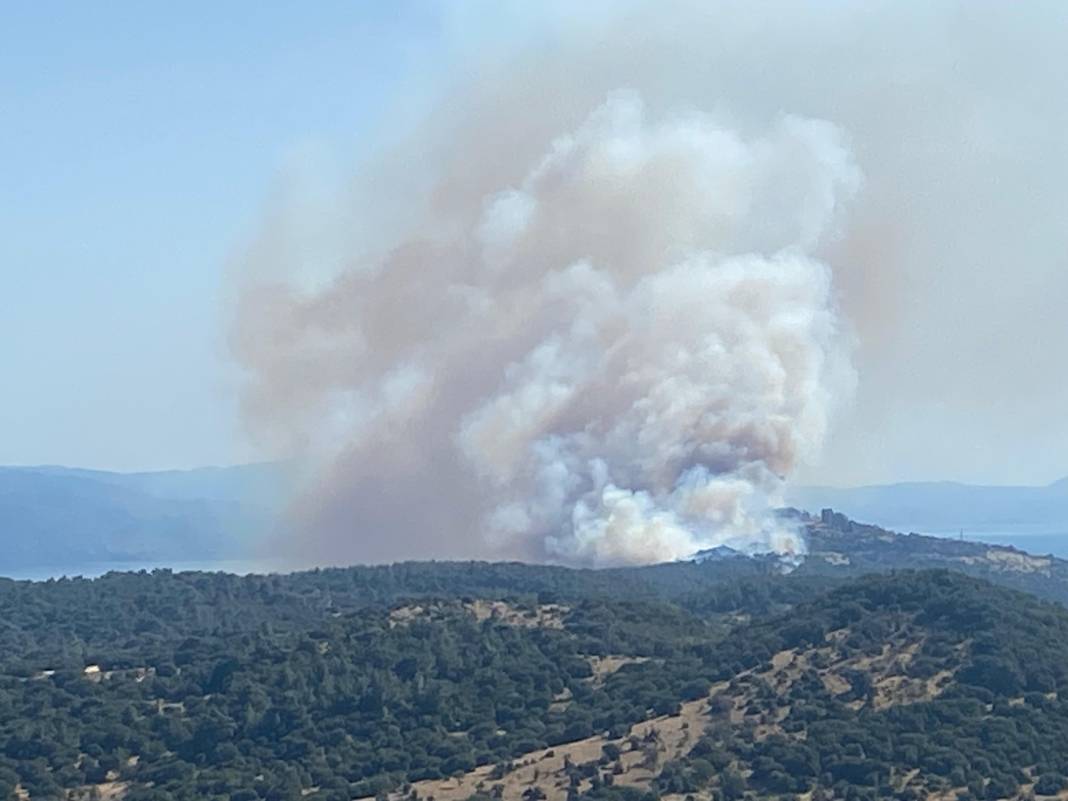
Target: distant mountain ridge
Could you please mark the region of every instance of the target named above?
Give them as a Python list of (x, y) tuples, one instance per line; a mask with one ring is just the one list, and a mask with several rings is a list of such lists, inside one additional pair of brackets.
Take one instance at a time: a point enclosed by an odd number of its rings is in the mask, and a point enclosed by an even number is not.
[[(254, 546), (274, 530), (287, 496), (288, 470), (283, 464), (269, 463), (240, 466), (125, 473), (52, 466), (0, 467), (0, 575), (93, 574), (107, 569), (245, 560), (258, 555)], [(813, 512), (829, 507), (844, 513), (855, 531), (869, 530), (854, 520), (900, 531), (963, 533), (981, 539), (983, 532), (1016, 532), (1041, 535), (1018, 541), (1030, 552), (1068, 554), (1049, 533), (1068, 533), (1068, 478), (1043, 487), (985, 487), (943, 482), (917, 482), (843, 489), (812, 487), (790, 490), (788, 500), (793, 506)], [(883, 567), (932, 566), (930, 556), (948, 547), (944, 542), (904, 538), (893, 541), (918, 549), (914, 560), (898, 549)], [(841, 542), (826, 550), (854, 563), (859, 558), (855, 550), (881, 541), (869, 537), (843, 547)], [(728, 548), (695, 555), (695, 559), (736, 564), (747, 560)], [(818, 515), (810, 519), (810, 551), (819, 551), (821, 521)], [(966, 559), (979, 558), (990, 547), (969, 542)]]
[(232, 467), (127, 474), (52, 466), (0, 467), (0, 526), (5, 546), (0, 552), (0, 575), (41, 567), (77, 568), (94, 563), (131, 563), (162, 560), (209, 560), (245, 555), (249, 540), (273, 525), (284, 497), (285, 473), (280, 465), (263, 464)]

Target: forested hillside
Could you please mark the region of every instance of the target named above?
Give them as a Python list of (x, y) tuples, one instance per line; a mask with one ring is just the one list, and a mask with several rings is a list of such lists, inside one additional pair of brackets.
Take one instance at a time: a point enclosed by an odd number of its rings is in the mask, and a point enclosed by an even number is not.
[(919, 797), (938, 790), (965, 797), (997, 798), (1060, 787), (1068, 762), (1058, 751), (1068, 732), (1068, 614), (1059, 607), (946, 570), (877, 576), (783, 574), (774, 560), (733, 560), (619, 571), (581, 571), (513, 564), (413, 564), (264, 577), (190, 573), (113, 574), (101, 579), (0, 583), (0, 794), (25, 798), (224, 799), (344, 799), (391, 793), (447, 801), (477, 796), (524, 799), (686, 794), (708, 798), (783, 797), (806, 792), (845, 798)]

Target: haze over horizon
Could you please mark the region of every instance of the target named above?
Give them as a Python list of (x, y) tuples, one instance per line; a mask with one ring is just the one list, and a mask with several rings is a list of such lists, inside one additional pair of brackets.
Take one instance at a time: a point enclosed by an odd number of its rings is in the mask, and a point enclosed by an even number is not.
[[(72, 4), (59, 17), (30, 8), (7, 11), (0, 88), (13, 121), (0, 134), (7, 170), (0, 196), (5, 314), (0, 317), (0, 358), (6, 366), (0, 462), (143, 471), (253, 461), (276, 455), (249, 438), (237, 408), (242, 376), (227, 347), (239, 274), (264, 231), (278, 225), (309, 286), (321, 284), (371, 225), (400, 222), (430, 176), (413, 176), (375, 216), (364, 213), (379, 179), (396, 179), (396, 154), (432, 154), (464, 114), (483, 113), (487, 130), (536, 159), (560, 132), (575, 131), (608, 94), (624, 87), (640, 93), (654, 122), (673, 109), (697, 109), (726, 120), (749, 142), (787, 114), (827, 121), (840, 130), (862, 177), (835, 239), (814, 253), (831, 267), (844, 322), (855, 342), (856, 398), (833, 415), (824, 448), (794, 474), (796, 483), (842, 486), (921, 480), (1043, 486), (1068, 474), (1068, 382), (1059, 366), (1068, 343), (1060, 307), (1068, 290), (1062, 210), (1068, 200), (1068, 154), (1060, 142), (1065, 109), (1049, 102), (1068, 75), (1068, 57), (1054, 34), (1068, 19), (1063, 5), (1042, 2), (1009, 12), (992, 3), (880, 4), (863, 9), (825, 7), (802, 15), (789, 3), (765, 7), (758, 18), (744, 4), (724, 3), (712, 11), (684, 1), (667, 13), (633, 2), (623, 14), (592, 3), (577, 17), (569, 5), (395, 3), (370, 15), (337, 2), (316, 16), (237, 4), (208, 12), (208, 5), (163, 13), (124, 3), (91, 15)], [(548, 107), (540, 121), (505, 118), (534, 101)]]

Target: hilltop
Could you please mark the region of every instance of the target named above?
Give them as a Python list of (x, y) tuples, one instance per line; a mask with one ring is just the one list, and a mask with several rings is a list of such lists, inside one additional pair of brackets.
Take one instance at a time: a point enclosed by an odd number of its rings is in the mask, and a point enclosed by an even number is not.
[(843, 576), (899, 569), (944, 568), (987, 579), (995, 583), (1023, 590), (1044, 598), (1068, 604), (1068, 561), (1048, 554), (1031, 554), (1013, 547), (915, 534), (901, 534), (851, 520), (844, 515), (828, 509), (816, 516), (791, 511), (805, 528), (810, 552), (797, 572), (807, 575), (811, 574)]
[(841, 488), (831, 487), (790, 487), (787, 492), (787, 501), (796, 507), (814, 510), (829, 507), (835, 508), (856, 519), (876, 522), (886, 528), (955, 534), (963, 529), (966, 535), (991, 532), (1036, 537), (1053, 534), (1068, 535), (1068, 477), (1044, 486), (983, 486), (944, 481), (936, 482), (914, 482)]

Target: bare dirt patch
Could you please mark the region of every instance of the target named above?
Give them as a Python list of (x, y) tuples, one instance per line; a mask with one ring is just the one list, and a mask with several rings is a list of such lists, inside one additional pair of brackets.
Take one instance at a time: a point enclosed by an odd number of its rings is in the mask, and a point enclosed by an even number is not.
[(68, 792), (66, 797), (68, 801), (117, 801), (125, 796), (128, 789), (128, 783), (119, 781), (108, 781), (103, 783), (84, 786)]
[[(909, 676), (909, 667), (923, 646), (923, 638), (904, 622), (877, 653), (859, 653), (847, 647), (851, 631), (844, 629), (828, 633), (825, 646), (800, 652), (796, 649), (781, 651), (771, 658), (769, 668), (741, 673), (732, 683), (731, 696), (734, 702), (730, 717), (733, 724), (754, 724), (758, 739), (781, 731), (778, 725), (790, 711), (788, 705), (767, 701), (772, 696), (783, 697), (803, 676), (816, 677), (829, 694), (839, 697), (857, 693), (847, 704), (855, 710), (868, 706), (876, 709), (931, 700), (941, 694), (952, 678), (952, 672), (943, 671), (926, 678)], [(857, 675), (867, 678), (867, 687), (853, 687)], [(958, 648), (968, 648), (966, 642)]]
[(533, 628), (563, 629), (565, 616), (571, 611), (567, 606), (555, 604), (545, 604), (528, 607), (524, 607), (503, 601), (476, 600), (462, 603), (444, 603), (412, 604), (395, 608), (389, 612), (388, 619), (390, 627), (409, 624), (417, 619), (430, 620), (439, 619), (452, 611), (462, 609), (480, 622), (492, 620), (508, 625)]
[(635, 657), (620, 655), (609, 655), (605, 656), (587, 656), (593, 674), (591, 678), (592, 683), (596, 686), (601, 686), (608, 677), (626, 665), (642, 663), (648, 661), (648, 657)]
[[(615, 740), (599, 736), (528, 753), (516, 759), (511, 770), (495, 773), (495, 766), (483, 766), (461, 776), (442, 780), (431, 780), (414, 783), (410, 787), (421, 800), (433, 797), (434, 801), (463, 801), (475, 793), (493, 794), (505, 801), (522, 801), (524, 793), (535, 786), (545, 794), (547, 801), (565, 801), (571, 784), (569, 769), (585, 763), (602, 762), (595, 768), (598, 775), (611, 775), (614, 785), (648, 789), (665, 762), (682, 757), (703, 733), (708, 722), (708, 697), (682, 704), (679, 715), (658, 717), (635, 724), (626, 736)], [(605, 755), (605, 745), (614, 745), (620, 753), (614, 760)], [(576, 789), (581, 793), (590, 789), (591, 781), (585, 777)], [(712, 688), (710, 697), (724, 691), (726, 683)], [(405, 798), (406, 794), (398, 792), (389, 797), (395, 801)]]

